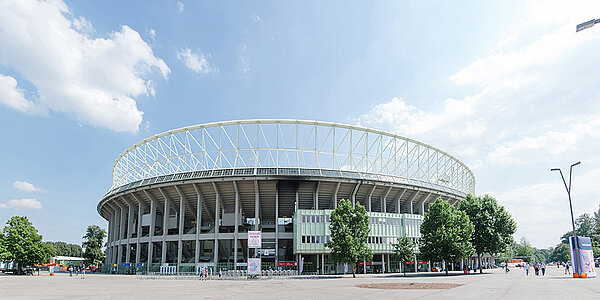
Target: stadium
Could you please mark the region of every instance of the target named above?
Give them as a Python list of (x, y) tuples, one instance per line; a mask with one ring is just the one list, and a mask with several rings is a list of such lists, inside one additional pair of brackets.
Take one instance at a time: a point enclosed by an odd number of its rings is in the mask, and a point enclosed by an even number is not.
[(340, 199), (348, 199), (365, 207), (370, 218), (369, 246), (373, 249), (373, 261), (364, 263), (364, 269), (370, 272), (398, 272), (398, 264), (393, 257), (393, 244), (399, 236), (420, 237), (419, 227), (430, 203), (439, 197), (455, 205), (469, 193), (475, 193), (475, 177), (465, 164), (446, 152), (421, 142), (383, 131), (357, 126), (317, 121), (293, 120), (237, 120), (196, 125), (169, 131), (140, 141), (123, 152), (114, 163), (112, 188), (103, 196), (97, 207), (99, 214), (108, 221), (108, 241), (106, 251), (105, 271), (114, 270), (123, 273), (132, 268), (142, 271), (155, 272), (162, 266), (172, 266), (179, 272), (193, 272), (197, 266), (228, 270), (245, 269), (248, 262), (248, 231), (262, 231), (262, 246), (257, 252), (262, 259), (262, 269), (300, 269), (305, 273), (328, 274), (342, 272), (341, 266), (330, 261), (325, 243), (329, 240), (328, 217)]

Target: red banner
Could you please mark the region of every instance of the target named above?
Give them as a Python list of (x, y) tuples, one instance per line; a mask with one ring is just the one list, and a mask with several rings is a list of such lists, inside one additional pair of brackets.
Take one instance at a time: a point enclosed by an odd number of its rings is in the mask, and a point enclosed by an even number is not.
[[(360, 265), (364, 265), (365, 263), (363, 261), (359, 261), (358, 264)], [(372, 262), (371, 261), (367, 261), (366, 264), (366, 265), (372, 265)]]
[[(409, 265), (415, 264), (415, 261), (405, 261), (405, 264), (411, 264)], [(427, 264), (427, 262), (425, 261), (418, 261), (418, 264)]]
[(294, 266), (297, 264), (294, 262), (279, 262), (278, 261), (277, 266)]

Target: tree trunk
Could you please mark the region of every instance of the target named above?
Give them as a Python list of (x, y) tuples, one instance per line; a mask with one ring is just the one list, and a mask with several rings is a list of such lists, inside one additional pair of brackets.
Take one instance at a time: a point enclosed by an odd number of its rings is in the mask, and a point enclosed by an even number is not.
[(480, 253), (478, 253), (478, 261), (480, 274), (484, 273), (482, 271), (482, 254)]
[(353, 278), (356, 278), (355, 273), (355, 266), (356, 262), (352, 264), (351, 263), (352, 271)]
[(446, 260), (444, 260), (445, 270), (445, 274), (448, 275), (448, 261)]

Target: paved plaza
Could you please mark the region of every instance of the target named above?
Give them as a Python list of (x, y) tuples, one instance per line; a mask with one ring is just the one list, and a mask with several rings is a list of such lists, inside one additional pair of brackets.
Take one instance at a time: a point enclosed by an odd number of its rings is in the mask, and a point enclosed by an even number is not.
[[(135, 276), (88, 274), (85, 280), (63, 274), (52, 277), (43, 274), (39, 276), (22, 276), (0, 275), (0, 298), (4, 299), (105, 298), (128, 299), (134, 298), (211, 299), (406, 299), (591, 299), (600, 299), (600, 279), (573, 279), (564, 274), (564, 269), (550, 266), (545, 277), (525, 276), (524, 271), (519, 269), (512, 269), (508, 275), (501, 269), (487, 270), (485, 274), (477, 274), (465, 275), (455, 272), (450, 276), (444, 276), (440, 273), (411, 274), (405, 278), (400, 274), (370, 275), (359, 275), (354, 280), (351, 276), (335, 276), (318, 278), (255, 280), (212, 280), (208, 281), (163, 279), (157, 280), (139, 279)], [(462, 285), (451, 289), (441, 290), (386, 290), (358, 288), (358, 284), (381, 283), (453, 283)]]

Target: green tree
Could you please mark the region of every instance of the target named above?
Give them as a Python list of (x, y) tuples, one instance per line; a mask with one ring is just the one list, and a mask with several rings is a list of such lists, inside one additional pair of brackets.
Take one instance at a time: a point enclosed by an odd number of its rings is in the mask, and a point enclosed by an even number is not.
[[(578, 217), (575, 221), (575, 228), (577, 236), (581, 236), (588, 237), (592, 238), (596, 233), (596, 226), (594, 218), (593, 219), (589, 213), (584, 213)], [(572, 230), (567, 232), (561, 236), (561, 242), (568, 245), (570, 237), (572, 237)]]
[(420, 247), (419, 248), (421, 254), (427, 259), (434, 261), (445, 261), (446, 276), (448, 273), (448, 262), (457, 262), (462, 258), (468, 257), (473, 254), (474, 250), (471, 239), (474, 229), (473, 223), (469, 219), (465, 212), (457, 210), (447, 202), (439, 198), (430, 206), (429, 212), (426, 214), (420, 229), (421, 233)]
[(600, 235), (600, 204), (599, 207), (597, 211), (595, 212), (594, 213), (594, 226), (595, 226), (594, 230), (596, 235)]
[(405, 261), (414, 261), (415, 259), (416, 244), (408, 237), (404, 236), (397, 239), (397, 243), (393, 245), (396, 258), (400, 261), (405, 277), (406, 275), (406, 266)]
[(539, 249), (534, 247), (533, 249), (534, 251), (534, 256), (538, 262), (549, 262), (552, 252), (553, 249), (552, 248), (546, 249)]
[(98, 226), (96, 225), (91, 225), (87, 227), (86, 233), (83, 237), (83, 246), (85, 250), (83, 254), (84, 259), (84, 263), (88, 265), (93, 264), (97, 264), (101, 263), (104, 259), (104, 253), (102, 250), (103, 242), (106, 235), (106, 231)]
[(516, 244), (515, 255), (517, 257), (518, 257), (522, 258), (527, 261), (531, 261), (535, 256), (534, 255), (534, 249), (529, 242), (525, 237), (522, 237), (519, 243)]
[(81, 247), (81, 246), (74, 244), (69, 244), (65, 242), (59, 241), (57, 242), (45, 242), (48, 246), (52, 248), (53, 252), (52, 256), (63, 256), (78, 257), (82, 257), (83, 255), (83, 251)]
[(0, 261), (6, 261), (11, 259), (11, 255), (6, 246), (4, 241), (4, 237), (1, 231), (0, 233)]
[(461, 201), (458, 207), (460, 210), (465, 212), (474, 226), (474, 232), (471, 239), (472, 244), (478, 257), (478, 262), (480, 273), (483, 272), (481, 261), (482, 254), (485, 253), (495, 254), (503, 252), (510, 244), (512, 240), (512, 236), (516, 230), (516, 224), (509, 213), (502, 206), (497, 203), (496, 199), (488, 195), (486, 195), (482, 198), (469, 194), (465, 199)]
[(516, 242), (513, 240), (499, 256), (501, 258), (511, 258), (515, 256)]
[(570, 255), (570, 249), (569, 245), (562, 243), (560, 243), (557, 247), (553, 249), (552, 253), (549, 258), (555, 262), (566, 262), (570, 261), (571, 256)]
[(352, 203), (348, 200), (342, 198), (337, 207), (331, 212), (329, 229), (331, 238), (330, 242), (326, 243), (326, 247), (331, 249), (331, 256), (334, 261), (351, 264), (353, 277), (355, 277), (355, 266), (358, 261), (372, 259), (372, 251), (367, 245), (368, 236), (370, 231), (369, 220), (365, 209), (361, 204), (357, 203), (355, 208), (352, 207)]
[(7, 253), (9, 253), (8, 258), (18, 264), (20, 271), (24, 267), (36, 264), (47, 262), (48, 256), (50, 250), (47, 245), (42, 243), (42, 236), (38, 234), (37, 230), (29, 221), (27, 217), (15, 216), (8, 221), (2, 232), (3, 236), (2, 239)]

